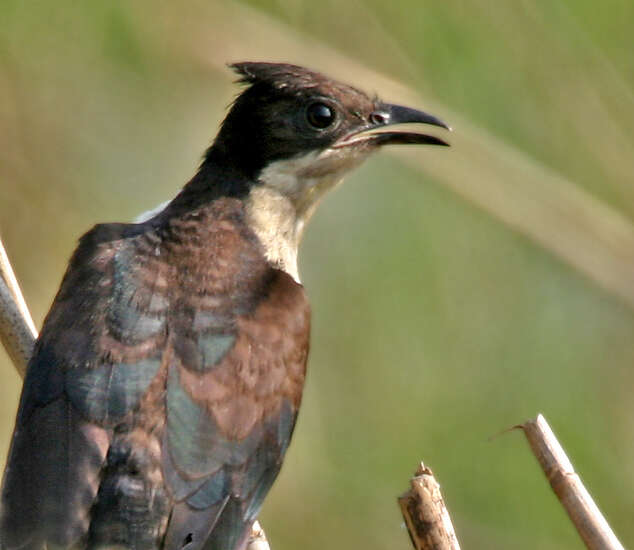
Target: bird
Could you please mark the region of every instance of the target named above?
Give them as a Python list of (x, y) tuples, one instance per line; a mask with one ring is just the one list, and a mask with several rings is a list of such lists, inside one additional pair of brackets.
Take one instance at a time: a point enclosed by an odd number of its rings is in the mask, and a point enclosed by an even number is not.
[(4, 474), (0, 500), (0, 546), (6, 550), (126, 548), (137, 550), (244, 550), (264, 499), (279, 472), (294, 429), (305, 380), (310, 330), (310, 305), (298, 274), (297, 252), (304, 229), (323, 196), (372, 153), (389, 144), (448, 145), (443, 139), (394, 124), (424, 124), (450, 129), (442, 120), (417, 109), (388, 103), (307, 68), (283, 63), (243, 62), (231, 64), (242, 87), (194, 176), (166, 206), (139, 223), (98, 223), (80, 238), (43, 326), (27, 370)]

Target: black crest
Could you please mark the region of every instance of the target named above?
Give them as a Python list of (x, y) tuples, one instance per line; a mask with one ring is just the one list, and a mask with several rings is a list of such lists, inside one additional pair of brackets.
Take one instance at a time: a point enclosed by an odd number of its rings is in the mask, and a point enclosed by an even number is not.
[[(249, 179), (255, 180), (259, 171), (269, 163), (279, 159), (287, 158), (330, 145), (338, 136), (333, 127), (323, 131), (314, 128), (306, 123), (306, 109), (316, 102), (327, 102), (335, 109), (340, 120), (344, 121), (350, 113), (373, 109), (373, 103), (365, 94), (349, 86), (331, 79), (320, 73), (293, 64), (256, 62), (240, 62), (229, 65), (239, 76), (239, 82), (248, 86), (236, 98), (222, 125), (213, 147), (207, 152), (207, 159), (213, 160), (215, 155), (220, 155), (242, 169)], [(335, 127), (345, 133), (346, 125), (340, 124)], [(358, 119), (353, 117), (353, 123), (359, 123)]]
[(286, 89), (290, 91), (303, 89), (304, 90), (312, 88), (324, 83), (328, 80), (324, 75), (296, 65), (281, 63), (251, 62), (240, 62), (229, 65), (240, 77), (239, 82), (252, 85), (258, 83), (267, 84), (279, 90)]

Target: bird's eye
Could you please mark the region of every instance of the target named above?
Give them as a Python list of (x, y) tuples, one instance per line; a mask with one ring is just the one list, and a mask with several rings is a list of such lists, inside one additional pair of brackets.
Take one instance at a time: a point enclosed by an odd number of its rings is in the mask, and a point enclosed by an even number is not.
[(335, 120), (336, 117), (335, 112), (331, 107), (323, 103), (313, 103), (307, 107), (306, 116), (310, 125), (318, 129), (324, 129), (331, 125)]

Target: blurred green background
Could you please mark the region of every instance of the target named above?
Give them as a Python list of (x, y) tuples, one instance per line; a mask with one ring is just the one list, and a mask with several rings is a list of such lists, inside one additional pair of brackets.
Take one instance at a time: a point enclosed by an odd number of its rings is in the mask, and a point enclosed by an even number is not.
[[(242, 60), (284, 60), (314, 67), (389, 99), (428, 109), (453, 125), (452, 150), (395, 148), (372, 159), (325, 201), (308, 230), (299, 266), (313, 305), (312, 352), (304, 404), (283, 471), (261, 514), (273, 550), (363, 548), (367, 550), (410, 548), (395, 501), (421, 459), (433, 468), (442, 485), (463, 549), (552, 549), (582, 547), (519, 432), (489, 437), (540, 412), (545, 414), (624, 545), (634, 541), (634, 370), (634, 41), (632, 0), (563, 0), (349, 1), (256, 0), (240, 2), (187, 1), (31, 2), (0, 0), (0, 231), (39, 327), (79, 235), (98, 221), (124, 221), (174, 195), (194, 171), (236, 89), (224, 62)], [(3, 350), (0, 354), (0, 455), (5, 457), (21, 384)]]

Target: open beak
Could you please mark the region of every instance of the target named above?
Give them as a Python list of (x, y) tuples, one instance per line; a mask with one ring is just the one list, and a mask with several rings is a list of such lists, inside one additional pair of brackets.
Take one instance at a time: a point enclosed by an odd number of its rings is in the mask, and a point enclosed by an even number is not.
[(441, 120), (432, 115), (418, 110), (403, 106), (391, 104), (381, 104), (379, 108), (372, 113), (369, 118), (370, 124), (363, 127), (340, 140), (333, 146), (342, 147), (358, 143), (366, 143), (378, 146), (393, 144), (425, 144), (449, 146), (447, 142), (434, 136), (416, 132), (397, 130), (385, 130), (386, 127), (403, 124), (427, 124), (437, 126), (451, 131), (450, 127)]

